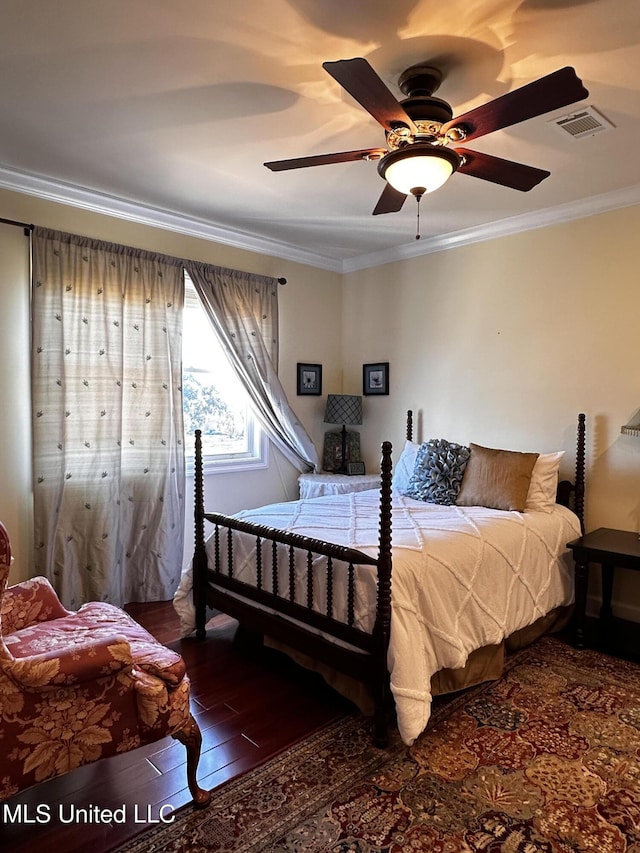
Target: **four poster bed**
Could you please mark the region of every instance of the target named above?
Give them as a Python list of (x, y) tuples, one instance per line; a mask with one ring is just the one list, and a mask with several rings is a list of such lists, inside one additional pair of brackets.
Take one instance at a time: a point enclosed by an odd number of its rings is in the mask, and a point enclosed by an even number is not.
[[(471, 503), (446, 505), (417, 500), (407, 494), (407, 482), (421, 446), (413, 442), (412, 413), (408, 412), (406, 444), (393, 472), (390, 442), (382, 443), (380, 490), (281, 503), (230, 516), (204, 511), (201, 435), (196, 433), (195, 466), (195, 550), (192, 567), (196, 634), (204, 638), (207, 606), (224, 612), (323, 673), (343, 674), (348, 684), (362, 683), (373, 703), (376, 744), (385, 745), (392, 691), (400, 735), (410, 744), (427, 725), (433, 695), (499, 676), (507, 642), (520, 646), (567, 620), (573, 598), (573, 575), (566, 543), (579, 536), (583, 527), (585, 416), (578, 417), (575, 483), (557, 480), (560, 453), (539, 456), (555, 457), (546, 482), (554, 487), (552, 501), (518, 511), (489, 508)], [(534, 467), (526, 498), (529, 503), (538, 469)], [(489, 451), (519, 457), (539, 455)], [(487, 450), (471, 444), (472, 455)], [(212, 532), (205, 539), (205, 523), (212, 524)]]

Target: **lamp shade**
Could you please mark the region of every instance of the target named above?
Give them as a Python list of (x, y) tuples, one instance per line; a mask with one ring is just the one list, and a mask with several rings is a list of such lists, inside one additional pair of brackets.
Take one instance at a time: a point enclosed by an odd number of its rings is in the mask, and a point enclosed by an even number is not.
[(461, 158), (454, 150), (439, 146), (419, 143), (392, 151), (383, 157), (378, 164), (378, 172), (390, 185), (400, 192), (407, 194), (422, 195), (433, 191), (441, 187), (461, 164)]
[(327, 400), (324, 422), (327, 423), (347, 425), (358, 425), (362, 424), (362, 396), (354, 395), (329, 394)]
[(640, 437), (640, 410), (638, 410), (635, 415), (629, 422), (621, 427), (621, 433), (627, 435), (636, 437)]

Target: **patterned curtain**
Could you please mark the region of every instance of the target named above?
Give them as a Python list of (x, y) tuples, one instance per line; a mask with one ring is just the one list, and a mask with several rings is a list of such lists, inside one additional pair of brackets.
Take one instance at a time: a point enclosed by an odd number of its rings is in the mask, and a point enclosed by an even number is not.
[(36, 228), (33, 235), (32, 358), (32, 385), (36, 572), (48, 576), (66, 607), (74, 609), (87, 600), (107, 601), (119, 606), (129, 602), (171, 599), (180, 578), (184, 532), (184, 466), (181, 385), (181, 332), (184, 291), (182, 261), (72, 235)]
[(274, 279), (186, 260), (185, 265), (212, 325), (219, 336), (235, 370), (252, 400), (258, 418), (272, 440), (299, 471), (307, 471), (317, 468), (319, 462), (315, 446), (291, 408), (277, 374), (278, 364), (278, 285)]

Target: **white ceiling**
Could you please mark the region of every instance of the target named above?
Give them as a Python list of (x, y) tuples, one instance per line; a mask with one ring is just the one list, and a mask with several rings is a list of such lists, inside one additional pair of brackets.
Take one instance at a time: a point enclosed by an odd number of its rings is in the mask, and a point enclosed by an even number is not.
[[(234, 0), (0, 0), (0, 185), (186, 231), (332, 269), (347, 270), (467, 241), (640, 202), (640, 1), (631, 0)], [(424, 60), (440, 66), (447, 76), (436, 94), (451, 103), (455, 115), (571, 64), (591, 94), (581, 105), (593, 105), (616, 129), (575, 141), (547, 122), (576, 108), (568, 107), (474, 140), (472, 148), (551, 171), (551, 176), (527, 194), (459, 174), (421, 203), (421, 242), (415, 241), (416, 204), (409, 198), (401, 212), (374, 217), (370, 214), (384, 186), (373, 162), (346, 163), (277, 173), (265, 169), (264, 161), (385, 145), (382, 128), (322, 69), (322, 61), (364, 56), (398, 98), (397, 77), (408, 66)]]

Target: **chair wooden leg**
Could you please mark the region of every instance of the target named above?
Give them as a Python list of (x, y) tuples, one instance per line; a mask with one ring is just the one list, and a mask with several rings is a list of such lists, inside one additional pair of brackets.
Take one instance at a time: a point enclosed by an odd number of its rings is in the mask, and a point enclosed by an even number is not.
[(190, 715), (189, 720), (183, 729), (173, 734), (173, 737), (185, 745), (187, 752), (187, 779), (189, 789), (193, 797), (194, 805), (199, 808), (206, 807), (210, 803), (211, 792), (201, 788), (197, 781), (197, 768), (201, 752), (202, 736), (199, 727), (194, 717)]

